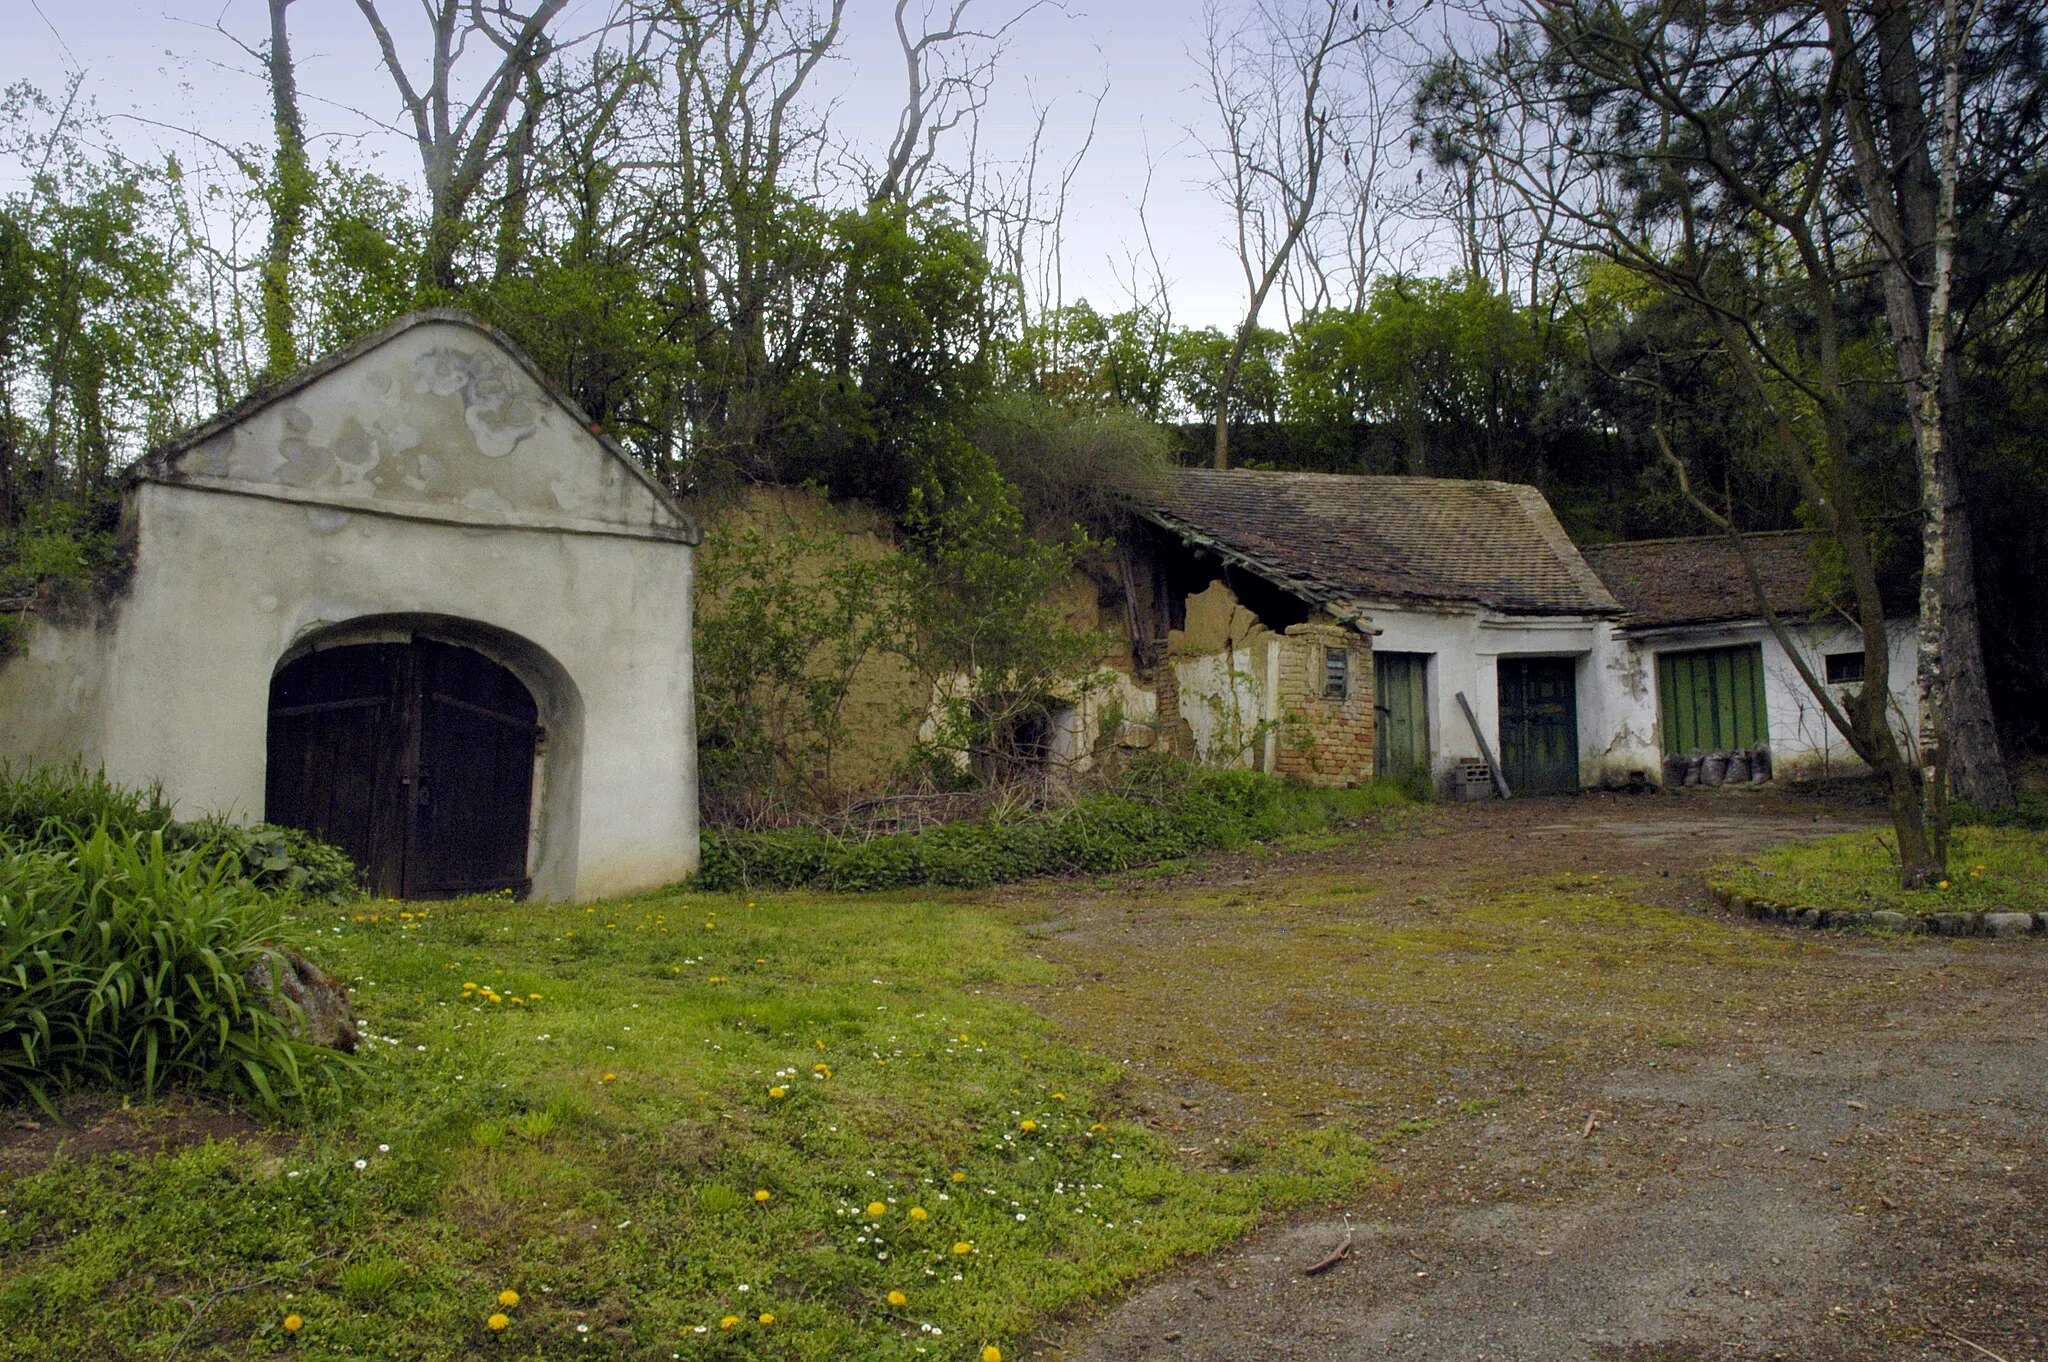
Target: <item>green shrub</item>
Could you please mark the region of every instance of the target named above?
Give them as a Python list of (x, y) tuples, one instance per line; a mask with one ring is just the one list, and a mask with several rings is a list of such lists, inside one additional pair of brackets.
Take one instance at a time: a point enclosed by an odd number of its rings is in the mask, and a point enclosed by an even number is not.
[(155, 1091), (171, 1083), (197, 1083), (274, 1110), (332, 1087), (343, 1059), (291, 1038), (286, 1022), (263, 1007), (247, 977), (250, 966), (288, 941), (285, 908), (246, 879), (234, 854), (209, 844), (172, 850), (164, 832), (120, 833), (104, 823), (66, 849), (38, 843), (0, 842), (0, 1097), (28, 1096), (48, 1108), (54, 1090), (82, 1081)]
[(1113, 872), (1329, 827), (1408, 800), (1399, 786), (1375, 784), (1342, 791), (1291, 786), (1257, 772), (1205, 770), (1180, 763), (1143, 763), (1113, 787), (1060, 808), (1025, 815), (951, 824), (916, 833), (853, 840), (814, 830), (704, 834), (700, 883), (707, 889), (811, 887), (856, 893), (924, 884), (973, 889), (1040, 875)]
[(242, 825), (213, 817), (190, 823), (173, 823), (166, 832), (167, 839), (182, 847), (208, 847), (232, 857), (243, 877), (265, 891), (336, 900), (358, 896), (362, 891), (359, 870), (346, 852), (304, 830), (265, 823)]
[(64, 850), (102, 826), (117, 838), (161, 831), (169, 850), (222, 852), (232, 858), (236, 874), (264, 890), (331, 899), (350, 898), (360, 892), (360, 873), (345, 852), (302, 830), (261, 823), (243, 825), (216, 817), (176, 823), (159, 788), (132, 790), (110, 783), (102, 772), (85, 772), (81, 767), (31, 767), (19, 772), (0, 766), (0, 844), (13, 842)]

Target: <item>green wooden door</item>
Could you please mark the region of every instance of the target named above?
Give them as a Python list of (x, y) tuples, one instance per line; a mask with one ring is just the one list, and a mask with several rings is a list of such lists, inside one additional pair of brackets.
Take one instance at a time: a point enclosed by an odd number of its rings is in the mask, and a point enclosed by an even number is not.
[(1571, 658), (1502, 658), (1498, 661), (1501, 765), (1511, 795), (1576, 792), (1580, 788), (1576, 720), (1575, 667)]
[(1760, 645), (1750, 644), (1727, 648), (1661, 653), (1657, 656), (1663, 753), (1667, 756), (1752, 748), (1769, 743)]
[(1427, 772), (1431, 760), (1425, 686), (1428, 654), (1374, 651), (1376, 711), (1375, 776), (1395, 779), (1418, 770)]

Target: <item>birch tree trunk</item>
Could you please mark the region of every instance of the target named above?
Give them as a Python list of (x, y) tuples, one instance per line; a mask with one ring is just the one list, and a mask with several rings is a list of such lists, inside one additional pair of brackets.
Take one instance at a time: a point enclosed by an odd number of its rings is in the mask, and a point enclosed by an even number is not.
[(268, 240), (259, 275), (260, 319), (266, 359), (258, 387), (276, 382), (299, 368), (291, 274), (314, 190), (314, 177), (306, 154), (304, 126), (299, 107), (294, 61), (289, 40), (287, 11), (293, 0), (269, 0), (270, 37), (264, 59), (272, 98), (275, 144), (272, 175), (268, 191), (270, 223)]

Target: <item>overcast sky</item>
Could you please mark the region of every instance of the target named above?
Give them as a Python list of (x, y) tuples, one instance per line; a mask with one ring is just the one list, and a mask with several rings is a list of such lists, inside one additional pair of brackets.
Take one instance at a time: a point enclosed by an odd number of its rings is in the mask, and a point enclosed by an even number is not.
[[(1150, 179), (1148, 218), (1171, 283), (1177, 322), (1231, 325), (1242, 307), (1243, 281), (1223, 233), (1228, 221), (1202, 185), (1207, 166), (1188, 129), (1202, 127), (1208, 111), (1200, 90), (1201, 0), (1070, 0), (1064, 10), (1045, 5), (1013, 30), (996, 95), (983, 119), (983, 144), (1014, 156), (1028, 138), (1035, 101), (1051, 105), (1050, 148), (1063, 157), (1081, 147), (1096, 94), (1106, 89), (1092, 147), (1081, 166), (1066, 221), (1065, 292), (1111, 312), (1129, 304), (1131, 256), (1144, 250), (1137, 207)], [(0, 0), (10, 18), (0, 84), (26, 80), (55, 94), (72, 70), (86, 71), (85, 89), (112, 124), (131, 153), (195, 149), (180, 128), (239, 145), (268, 143), (267, 93), (251, 62), (214, 24), (255, 47), (268, 33), (264, 0)], [(294, 47), (308, 126), (336, 137), (338, 154), (410, 183), (417, 181), (417, 160), (409, 143), (377, 126), (397, 119), (399, 107), (355, 0), (297, 0), (291, 11)], [(891, 24), (891, 0), (849, 0), (840, 60), (821, 76), (820, 91), (837, 99), (833, 131), (880, 156), (902, 103), (902, 63)], [(415, 54), (426, 51), (417, 0), (384, 0), (387, 21), (416, 25)], [(1020, 0), (982, 0), (972, 13), (1011, 15)], [(600, 15), (598, 0), (576, 0), (570, 14)]]

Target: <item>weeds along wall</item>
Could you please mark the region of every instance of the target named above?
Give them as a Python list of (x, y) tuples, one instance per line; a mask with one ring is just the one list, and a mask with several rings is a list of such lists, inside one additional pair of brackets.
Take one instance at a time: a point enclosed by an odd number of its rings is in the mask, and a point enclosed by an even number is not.
[[(697, 649), (707, 799), (727, 821), (756, 814), (765, 785), (798, 804), (834, 806), (888, 789), (922, 753), (971, 769), (971, 755), (939, 739), (945, 711), (973, 689), (967, 675), (926, 676), (905, 659), (905, 641), (892, 635), (889, 570), (903, 552), (886, 517), (858, 504), (832, 502), (816, 489), (756, 485), (707, 515)], [(1191, 594), (1155, 665), (1143, 666), (1119, 592), (1098, 561), (1065, 577), (1043, 600), (1063, 631), (1099, 642), (1095, 661), (1049, 683), (1043, 696), (1042, 770), (1052, 775), (1111, 770), (1144, 752), (1338, 786), (1372, 775), (1374, 731), (1370, 634), (1322, 615), (1276, 633), (1220, 579)], [(1335, 651), (1348, 660), (1348, 689), (1340, 698), (1327, 694), (1328, 659)]]

